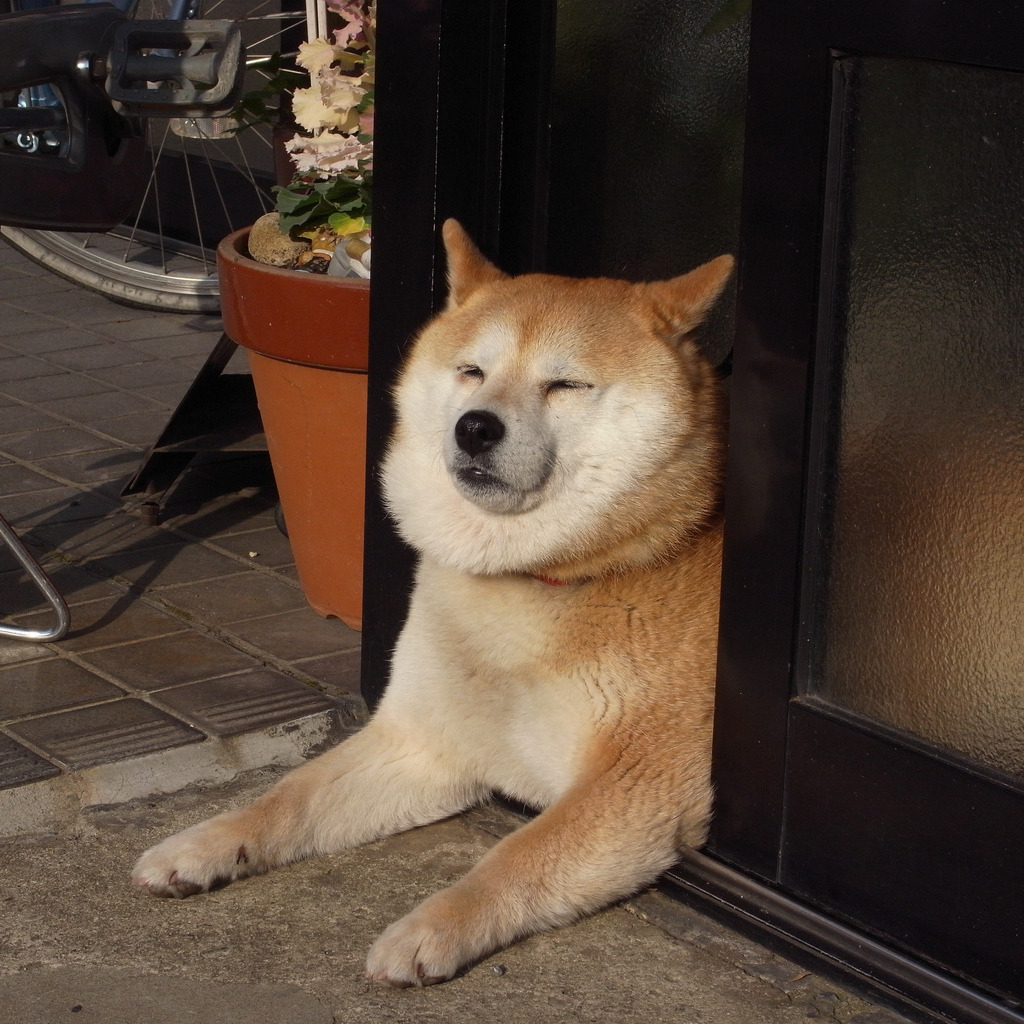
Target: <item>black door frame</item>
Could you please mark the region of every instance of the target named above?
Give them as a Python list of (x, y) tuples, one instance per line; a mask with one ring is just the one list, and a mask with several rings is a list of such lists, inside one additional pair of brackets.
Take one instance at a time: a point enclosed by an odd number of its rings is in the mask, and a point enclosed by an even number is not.
[(545, 233), (548, 76), (553, 45), (554, 0), (525, 5), (503, 0), (390, 0), (379, 6), (375, 151), (374, 263), (370, 318), (367, 507), (365, 538), (362, 691), (371, 707), (379, 701), (387, 681), (391, 654), (405, 617), (413, 574), (413, 556), (397, 536), (384, 511), (376, 473), (392, 424), (390, 389), (410, 339), (445, 300), (445, 266), (439, 238), (439, 225), (450, 215), (460, 220), (484, 252), (511, 273), (542, 269)]

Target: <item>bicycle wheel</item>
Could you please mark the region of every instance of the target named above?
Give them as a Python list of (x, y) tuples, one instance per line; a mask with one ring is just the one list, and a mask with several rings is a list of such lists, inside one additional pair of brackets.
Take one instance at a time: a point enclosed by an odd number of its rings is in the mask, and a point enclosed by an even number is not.
[[(248, 225), (273, 207), (271, 188), (276, 181), (274, 129), (266, 124), (235, 132), (236, 123), (227, 118), (149, 119), (146, 128), (152, 168), (141, 208), (122, 226), (106, 234), (0, 228), (2, 236), (31, 259), (60, 276), (123, 304), (142, 308), (212, 313), (220, 309), (214, 249), (222, 237), (239, 227)], [(274, 53), (291, 53), (304, 36), (305, 14), (290, 0), (201, 0), (190, 7), (189, 17), (234, 19), (240, 26), (247, 53), (244, 92), (256, 91), (278, 71)], [(170, 18), (172, 0), (140, 0), (133, 15), (138, 19)]]

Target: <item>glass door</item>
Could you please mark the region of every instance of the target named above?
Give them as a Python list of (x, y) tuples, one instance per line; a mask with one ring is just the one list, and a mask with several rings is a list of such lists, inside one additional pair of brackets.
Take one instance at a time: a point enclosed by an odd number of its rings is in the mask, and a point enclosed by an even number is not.
[(800, 685), (803, 694), (903, 731), (1008, 776), (1011, 786), (1024, 780), (1024, 382), (1024, 106), (1024, 73), (938, 62), (836, 54), (834, 58), (834, 109), (826, 260), (831, 261), (819, 369), (820, 414), (808, 507), (806, 596), (809, 604)]
[(868, 2), (754, 4), (738, 342), (735, 358), (716, 756), (717, 814), (709, 854), (835, 921), (920, 967), (919, 978), (942, 978), (972, 1006), (960, 1019), (1017, 1019), (1024, 989), (1024, 438), (1024, 12), (998, 3)]

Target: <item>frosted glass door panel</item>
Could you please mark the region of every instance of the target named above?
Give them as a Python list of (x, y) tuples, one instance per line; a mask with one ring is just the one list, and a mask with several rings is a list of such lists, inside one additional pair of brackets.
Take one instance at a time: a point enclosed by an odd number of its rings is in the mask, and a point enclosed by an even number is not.
[(817, 696), (1024, 778), (1024, 76), (1008, 72), (913, 60), (837, 57), (838, 107), (831, 158), (835, 182), (834, 266), (830, 323), (819, 348), (831, 350), (830, 419), (824, 451), (821, 518), (810, 531), (820, 539), (808, 686)]

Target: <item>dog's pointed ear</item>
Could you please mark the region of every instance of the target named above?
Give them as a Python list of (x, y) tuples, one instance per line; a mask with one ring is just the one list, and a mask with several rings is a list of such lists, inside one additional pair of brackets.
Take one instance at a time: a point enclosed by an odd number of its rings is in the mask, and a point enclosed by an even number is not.
[(726, 285), (734, 267), (734, 258), (730, 255), (723, 255), (700, 266), (686, 274), (669, 280), (650, 283), (643, 286), (652, 305), (658, 332), (675, 344), (698, 326), (705, 318)]
[(443, 223), (442, 235), (447, 255), (449, 291), (448, 300), (448, 309), (452, 309), (462, 304), (472, 293), (485, 284), (502, 279), (507, 276), (483, 256), (458, 221), (450, 218)]

